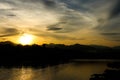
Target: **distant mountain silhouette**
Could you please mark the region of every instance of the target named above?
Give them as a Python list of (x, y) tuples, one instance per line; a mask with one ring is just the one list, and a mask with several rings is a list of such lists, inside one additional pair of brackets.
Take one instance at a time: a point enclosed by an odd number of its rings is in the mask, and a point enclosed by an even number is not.
[(117, 46), (112, 48), (117, 49), (119, 50), (120, 48), (120, 46)]
[(69, 62), (70, 60), (77, 59), (120, 59), (120, 48), (118, 47), (112, 47), (114, 48), (102, 46), (84, 45), (77, 44), (71, 45), (57, 44), (52, 44), (54, 43), (49, 44), (37, 45), (38, 44), (30, 45), (25, 45), (25, 46), (18, 44), (14, 44), (11, 42), (7, 41), (5, 42), (0, 42), (0, 65), (12, 66), (23, 65), (31, 65), (35, 66), (40, 65), (53, 65), (61, 63)]

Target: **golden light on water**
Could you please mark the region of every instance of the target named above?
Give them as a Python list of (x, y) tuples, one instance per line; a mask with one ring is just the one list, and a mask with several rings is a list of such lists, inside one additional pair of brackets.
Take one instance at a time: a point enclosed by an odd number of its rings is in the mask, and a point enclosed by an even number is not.
[(20, 36), (18, 43), (19, 43), (23, 45), (29, 45), (33, 43), (33, 39), (34, 39), (33, 35), (29, 34), (24, 34)]
[(13, 73), (14, 71), (13, 76), (14, 77), (10, 80), (33, 80), (33, 75), (34, 77), (33, 70), (30, 68), (23, 68), (19, 69), (14, 69)]
[(19, 78), (21, 80), (32, 80), (32, 75), (33, 77), (32, 70), (33, 69), (29, 69), (25, 70), (27, 69), (22, 69), (21, 72), (21, 74)]

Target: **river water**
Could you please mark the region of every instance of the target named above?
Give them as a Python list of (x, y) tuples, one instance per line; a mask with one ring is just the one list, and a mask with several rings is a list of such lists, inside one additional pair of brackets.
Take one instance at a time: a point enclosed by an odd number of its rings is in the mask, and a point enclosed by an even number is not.
[(51, 66), (49, 66), (45, 68), (37, 68), (37, 69), (29, 67), (28, 68), (24, 68), (24, 66), (21, 68), (9, 68), (9, 69), (2, 67), (0, 69), (0, 80), (89, 80), (89, 79), (93, 73), (94, 74), (103, 73), (106, 68), (107, 70), (107, 63), (110, 63), (110, 61), (74, 61), (74, 62), (63, 64), (62, 64), (55, 66), (49, 67)]

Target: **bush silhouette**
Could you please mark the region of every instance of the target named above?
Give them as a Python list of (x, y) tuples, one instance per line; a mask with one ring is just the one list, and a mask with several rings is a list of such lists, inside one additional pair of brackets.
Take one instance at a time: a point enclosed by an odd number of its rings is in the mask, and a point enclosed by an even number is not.
[(103, 74), (95, 74), (91, 76), (90, 80), (120, 80), (120, 62), (116, 62), (108, 64), (109, 69), (106, 69)]

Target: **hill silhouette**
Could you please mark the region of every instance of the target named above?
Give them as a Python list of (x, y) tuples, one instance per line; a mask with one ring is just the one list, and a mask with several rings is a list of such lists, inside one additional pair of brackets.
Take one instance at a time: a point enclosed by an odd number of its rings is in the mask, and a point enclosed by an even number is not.
[(4, 42), (0, 42), (0, 66), (8, 66), (6, 67), (15, 66), (23, 66), (21, 65), (28, 66), (42, 66), (42, 67), (50, 65), (56, 65), (60, 63), (65, 63), (70, 61), (74, 59), (120, 59), (120, 48), (118, 47), (107, 47), (103, 46), (89, 45), (83, 45), (77, 44), (71, 45), (57, 44), (51, 44), (35, 45), (37, 44), (31, 45), (25, 45), (25, 46), (18, 44), (14, 44), (11, 42), (8, 41)]

